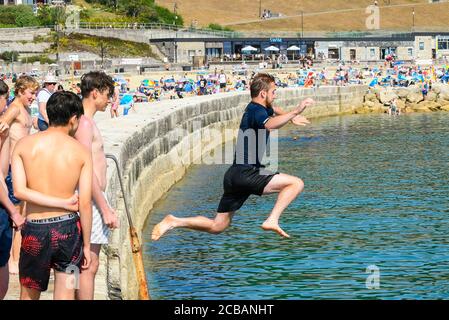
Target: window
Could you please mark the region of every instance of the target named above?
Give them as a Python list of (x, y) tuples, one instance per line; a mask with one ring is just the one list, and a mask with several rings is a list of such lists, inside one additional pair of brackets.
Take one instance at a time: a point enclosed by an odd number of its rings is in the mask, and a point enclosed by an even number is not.
[(408, 54), (409, 56), (413, 56), (413, 48), (408, 48)]
[(449, 40), (447, 39), (438, 39), (438, 49), (441, 50), (448, 50), (449, 48), (449, 42), (448, 44)]
[(373, 57), (375, 56), (375, 48), (370, 48), (370, 56)]
[(424, 42), (419, 42), (419, 50), (424, 50)]
[(331, 59), (339, 59), (339, 49), (337, 48), (333, 49), (329, 48), (328, 51), (328, 58)]
[(195, 50), (188, 50), (188, 54), (190, 58), (191, 57), (195, 56)]

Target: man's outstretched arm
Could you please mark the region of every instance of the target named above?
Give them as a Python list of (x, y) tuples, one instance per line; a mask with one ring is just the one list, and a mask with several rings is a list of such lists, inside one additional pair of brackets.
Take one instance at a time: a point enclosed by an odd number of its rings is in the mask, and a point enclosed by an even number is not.
[(279, 113), (280, 112), (281, 112), (285, 113), (271, 118), (265, 123), (265, 128), (269, 130), (279, 129), (280, 128), (296, 117), (306, 109), (306, 107), (310, 106), (314, 104), (314, 100), (310, 98), (307, 98), (298, 106), (293, 110), (289, 112), (286, 112), (277, 108)]
[[(296, 125), (301, 126), (305, 126), (308, 124), (310, 124), (310, 121), (305, 117), (301, 115), (298, 115), (292, 119), (291, 122)], [(284, 110), (280, 107), (273, 107), (273, 109), (276, 115), (283, 115), (288, 113), (289, 112)]]

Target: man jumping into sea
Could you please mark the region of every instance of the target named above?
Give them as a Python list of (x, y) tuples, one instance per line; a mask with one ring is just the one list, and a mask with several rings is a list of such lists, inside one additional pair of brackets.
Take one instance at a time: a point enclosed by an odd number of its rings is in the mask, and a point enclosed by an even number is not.
[[(274, 107), (273, 103), (276, 96), (276, 88), (274, 76), (260, 73), (253, 78), (250, 89), (252, 100), (246, 108), (241, 121), (234, 162), (225, 174), (223, 183), (224, 187), (224, 193), (219, 204), (215, 219), (211, 219), (201, 216), (186, 218), (179, 218), (169, 214), (158, 224), (154, 228), (152, 232), (152, 240), (159, 240), (165, 233), (174, 228), (186, 228), (216, 234), (223, 232), (229, 226), (236, 211), (238, 211), (251, 194), (260, 196), (275, 193), (279, 193), (275, 206), (268, 217), (262, 225), (262, 230), (273, 231), (286, 238), (290, 237), (279, 225), (279, 219), (282, 213), (287, 207), (303, 190), (304, 184), (301, 179), (287, 174), (268, 172), (261, 163), (262, 158), (268, 141), (270, 131), (279, 129), (291, 121), (297, 125), (305, 125), (310, 122), (300, 114), (308, 107), (314, 104), (313, 99), (306, 99), (290, 112), (285, 111), (278, 107)], [(255, 132), (255, 141), (248, 140), (248, 130)]]

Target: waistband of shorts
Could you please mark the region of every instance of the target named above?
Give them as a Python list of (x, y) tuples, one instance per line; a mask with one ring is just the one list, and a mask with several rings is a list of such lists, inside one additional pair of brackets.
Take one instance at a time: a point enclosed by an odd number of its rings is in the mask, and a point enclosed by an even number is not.
[(72, 220), (79, 218), (78, 214), (73, 212), (67, 214), (55, 217), (42, 219), (33, 219), (27, 220), (27, 223), (32, 224), (38, 225), (42, 225), (56, 223)]

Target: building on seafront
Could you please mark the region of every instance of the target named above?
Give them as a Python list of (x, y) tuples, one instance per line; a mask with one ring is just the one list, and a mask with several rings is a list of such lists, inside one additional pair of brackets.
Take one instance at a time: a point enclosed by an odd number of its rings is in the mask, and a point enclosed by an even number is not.
[[(261, 59), (263, 54), (284, 54), (289, 60), (303, 56), (309, 56), (317, 60), (327, 60), (373, 62), (383, 61), (389, 55), (394, 55), (397, 60), (410, 61), (420, 59), (444, 59), (449, 56), (449, 32), (425, 32), (385, 33), (374, 36), (367, 36), (362, 33), (354, 35), (341, 33), (334, 36), (330, 36), (295, 38), (282, 38), (278, 37), (264, 38), (172, 38), (150, 39), (151, 44), (155, 45), (166, 55), (170, 62), (195, 64), (195, 60), (202, 60), (206, 62), (222, 62), (246, 54), (248, 61)], [(250, 52), (241, 52), (246, 45), (257, 49)], [(269, 52), (264, 50), (272, 45), (279, 50)], [(300, 50), (292, 51), (287, 49), (295, 45)]]

